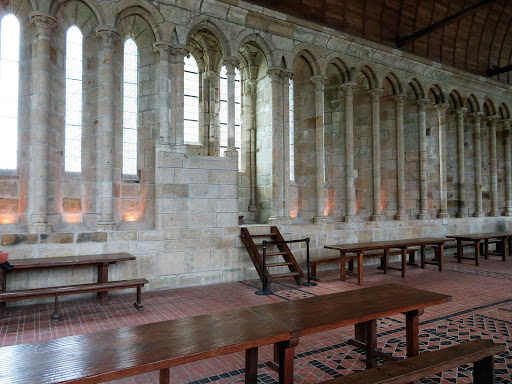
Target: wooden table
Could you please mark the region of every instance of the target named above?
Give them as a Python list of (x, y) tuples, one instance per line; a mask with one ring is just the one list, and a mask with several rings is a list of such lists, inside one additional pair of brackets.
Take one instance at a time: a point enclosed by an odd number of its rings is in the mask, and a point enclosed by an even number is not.
[[(74, 256), (39, 258), (19, 259), (7, 259), (14, 267), (9, 274), (22, 270), (26, 270), (70, 267), (83, 266), (97, 266), (98, 274), (97, 283), (103, 283), (108, 282), (108, 266), (120, 261), (136, 260), (135, 256), (127, 253), (118, 253), (114, 254), (84, 255)], [(1, 269), (0, 278), (0, 288), (3, 292), (7, 292), (7, 273)], [(108, 300), (108, 292), (99, 292), (98, 295), (102, 305), (106, 305)], [(0, 303), (0, 305), (5, 305), (5, 303)]]
[(168, 384), (170, 375), (169, 368), (194, 361), (237, 352), (244, 351), (246, 364), (245, 383), (257, 384), (258, 347), (271, 344), (276, 346), (280, 384), (293, 384), (294, 351), (300, 337), (341, 327), (355, 324), (355, 339), (350, 342), (367, 350), (367, 367), (375, 366), (377, 356), (392, 358), (376, 350), (377, 340), (376, 319), (404, 313), (406, 318), (407, 356), (416, 356), (419, 352), (419, 318), (424, 308), (452, 301), (450, 296), (394, 284), (379, 286), (315, 297), (181, 319), (124, 328), (30, 344), (24, 344), (0, 348), (0, 361), (8, 361), (0, 371), (0, 383), (37, 383), (41, 384), (60, 383), (97, 383), (160, 370), (160, 384)]
[(436, 254), (435, 263), (438, 265), (441, 272), (443, 268), (443, 253), (444, 243), (450, 239), (442, 238), (414, 238), (412, 239), (407, 239), (386, 241), (368, 242), (333, 245), (327, 245), (323, 248), (336, 250), (340, 252), (340, 280), (345, 281), (346, 277), (346, 269), (347, 253), (355, 253), (358, 265), (357, 272), (358, 285), (363, 281), (363, 259), (365, 252), (379, 250), (384, 251), (384, 262), (383, 266), (385, 273), (389, 268), (388, 264), (389, 260), (388, 253), (390, 249), (401, 249), (401, 273), (402, 277), (406, 277), (407, 253), (408, 247), (421, 247), (421, 256), (422, 260), (421, 265), (423, 269), (427, 263), (431, 263), (425, 260), (425, 247), (431, 245), (436, 246)]
[[(490, 253), (488, 248), (489, 240), (494, 239), (500, 240), (501, 247), (498, 253), (502, 257), (502, 261), (506, 261), (506, 257), (510, 240), (512, 233), (494, 232), (489, 233), (473, 234), (451, 235), (446, 237), (455, 239), (457, 242), (457, 255), (458, 263), (461, 263), (463, 259), (475, 260), (475, 265), (479, 266), (480, 260), (480, 246), (482, 239), (484, 242), (484, 255), (487, 260)], [(463, 248), (462, 241), (472, 241), (474, 244), (475, 256), (474, 258), (464, 257), (463, 252)]]

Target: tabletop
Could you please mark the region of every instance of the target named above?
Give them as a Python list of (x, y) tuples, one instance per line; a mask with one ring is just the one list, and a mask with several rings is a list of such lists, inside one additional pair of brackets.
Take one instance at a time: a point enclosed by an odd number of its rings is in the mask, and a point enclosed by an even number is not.
[(136, 257), (128, 253), (117, 253), (113, 254), (80, 255), (76, 256), (54, 257), (38, 258), (16, 259), (7, 259), (13, 265), (15, 269), (27, 269), (51, 267), (56, 267), (80, 265), (98, 264), (109, 263), (114, 263), (120, 261), (135, 260)]
[(397, 284), (386, 284), (377, 286), (309, 298), (249, 308), (257, 313), (281, 323), (291, 332), (300, 330), (301, 336), (389, 316), (444, 303), (451, 301), (451, 296)]
[(505, 237), (512, 236), (512, 233), (502, 232), (491, 232), (487, 233), (466, 234), (456, 235), (447, 235), (447, 237), (456, 239), (465, 240), (482, 240), (494, 238), (501, 238)]
[(420, 238), (406, 239), (382, 241), (366, 242), (356, 243), (352, 243), (336, 245), (327, 245), (323, 248), (343, 251), (362, 251), (386, 249), (406, 247), (419, 246), (433, 244), (441, 244), (450, 241), (450, 239), (444, 238), (437, 238), (432, 237), (428, 238)]

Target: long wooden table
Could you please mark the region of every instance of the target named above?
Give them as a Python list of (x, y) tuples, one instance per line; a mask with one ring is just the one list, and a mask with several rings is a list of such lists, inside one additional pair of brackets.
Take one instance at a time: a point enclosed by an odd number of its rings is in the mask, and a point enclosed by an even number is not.
[[(490, 253), (489, 250), (489, 240), (495, 239), (499, 240), (501, 245), (500, 249), (497, 253), (501, 256), (503, 261), (506, 261), (506, 257), (509, 251), (509, 245), (512, 235), (512, 233), (496, 232), (490, 232), (490, 233), (451, 235), (446, 237), (455, 239), (457, 242), (457, 257), (458, 263), (461, 263), (463, 259), (467, 259), (474, 260), (477, 267), (480, 263), (480, 247), (481, 241), (484, 241), (484, 257), (487, 259)], [(464, 248), (462, 242), (465, 241), (474, 242), (475, 258), (464, 257), (463, 250)]]
[(333, 245), (327, 245), (323, 248), (337, 250), (340, 254), (340, 280), (345, 281), (346, 277), (346, 268), (347, 254), (354, 253), (356, 254), (355, 258), (358, 264), (357, 273), (358, 285), (363, 281), (363, 260), (365, 252), (379, 250), (384, 251), (384, 261), (383, 268), (385, 273), (387, 272), (389, 259), (388, 253), (390, 249), (400, 249), (401, 253), (401, 273), (402, 277), (406, 277), (407, 259), (407, 249), (411, 247), (421, 247), (421, 265), (424, 269), (425, 264), (432, 263), (425, 260), (425, 247), (431, 245), (436, 247), (436, 256), (433, 262), (439, 266), (439, 270), (442, 271), (444, 259), (443, 253), (444, 243), (451, 240), (444, 238), (415, 238), (409, 239), (369, 242), (355, 243)]
[[(135, 256), (127, 253), (117, 253), (113, 254), (85, 255), (60, 257), (35, 258), (21, 259), (7, 259), (14, 267), (9, 274), (15, 273), (17, 271), (24, 271), (38, 269), (42, 269), (84, 266), (97, 266), (98, 274), (97, 283), (108, 283), (108, 270), (110, 265), (121, 261), (136, 260)], [(8, 273), (1, 269), (0, 278), (0, 288), (2, 292), (7, 292), (7, 277)], [(98, 295), (102, 305), (106, 305), (108, 300), (108, 292), (99, 292)], [(0, 305), (5, 305), (5, 303), (0, 303)]]
[(280, 384), (293, 384), (294, 348), (298, 345), (300, 337), (341, 327), (355, 324), (355, 339), (350, 342), (366, 349), (368, 367), (376, 366), (376, 356), (391, 357), (377, 351), (377, 331), (376, 322), (378, 318), (404, 313), (406, 318), (407, 356), (416, 356), (419, 352), (419, 318), (424, 308), (452, 301), (450, 296), (395, 284), (373, 287), (304, 299), (162, 322), (104, 331), (97, 333), (67, 337), (45, 342), (18, 345), (0, 348), (0, 361), (10, 362), (0, 370), (0, 383), (37, 383), (41, 384), (68, 383), (97, 383), (131, 376), (156, 370), (160, 370), (160, 384), (168, 384), (170, 376), (169, 368), (190, 362), (245, 350), (245, 383), (257, 384), (258, 347), (271, 344), (276, 345)]

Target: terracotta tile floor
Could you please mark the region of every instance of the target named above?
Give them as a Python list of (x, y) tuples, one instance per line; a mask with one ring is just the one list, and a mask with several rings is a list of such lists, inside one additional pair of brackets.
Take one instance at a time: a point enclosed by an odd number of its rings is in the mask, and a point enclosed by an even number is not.
[[(106, 329), (147, 323), (281, 301), (290, 300), (360, 288), (350, 276), (346, 282), (337, 281), (338, 271), (319, 272), (321, 280), (316, 287), (297, 287), (292, 280), (273, 284), (274, 295), (260, 296), (253, 294), (261, 286), (258, 280), (144, 293), (143, 297), (144, 311), (138, 312), (132, 306), (134, 294), (112, 296), (108, 306), (102, 307), (93, 299), (74, 300), (63, 302), (61, 308), (62, 320), (56, 324), (50, 320), (52, 304), (31, 305), (8, 308), (5, 318), (0, 319), (0, 345), (4, 346), (53, 339), (66, 336), (95, 332)], [(407, 279), (401, 279), (395, 270), (385, 276), (373, 266), (365, 267), (364, 286), (376, 285), (390, 282), (402, 284), (453, 295), (453, 302), (427, 309), (421, 320), (420, 342), (422, 351), (433, 350), (475, 338), (491, 339), (508, 346), (507, 352), (496, 356), (497, 383), (512, 383), (512, 259), (502, 263), (497, 257), (482, 261), (480, 267), (475, 267), (469, 259), (458, 265), (453, 257), (447, 256), (445, 271), (441, 273), (431, 266), (424, 270), (409, 266)], [(364, 369), (364, 352), (343, 342), (352, 336), (353, 328), (343, 328), (302, 338), (296, 350), (295, 367), (295, 383), (314, 383)], [(171, 370), (173, 383), (205, 384), (210, 382), (219, 384), (243, 381), (244, 354), (239, 353), (176, 367)], [(379, 320), (379, 348), (399, 358), (405, 355), (405, 329), (404, 318), (399, 316)], [(472, 367), (465, 366), (425, 380), (421, 383), (472, 383)], [(266, 366), (272, 357), (272, 346), (260, 350), (259, 380), (263, 383), (276, 384), (276, 373)], [(158, 374), (154, 373), (117, 381), (115, 383), (158, 383)]]

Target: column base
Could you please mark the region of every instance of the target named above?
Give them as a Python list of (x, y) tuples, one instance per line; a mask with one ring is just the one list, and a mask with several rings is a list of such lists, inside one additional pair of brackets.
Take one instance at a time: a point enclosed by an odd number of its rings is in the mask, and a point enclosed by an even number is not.
[(358, 216), (352, 215), (346, 215), (344, 218), (344, 222), (357, 222), (358, 220)]
[(275, 226), (284, 224), (283, 223), (283, 219), (285, 218), (281, 217), (271, 216), (268, 220), (268, 224)]
[(114, 231), (116, 228), (116, 224), (113, 222), (98, 222), (97, 225), (97, 230), (101, 232), (107, 232)]
[(29, 232), (32, 233), (50, 233), (51, 231), (51, 225), (47, 223), (32, 223), (29, 228)]
[(313, 222), (317, 224), (323, 224), (327, 223), (327, 217), (323, 216), (317, 216), (316, 218), (315, 216)]
[(457, 212), (457, 218), (467, 218), (468, 216), (468, 214), (467, 213), (463, 213), (459, 212), (458, 214)]
[(249, 212), (256, 212), (257, 210), (257, 206), (254, 204), (250, 204), (248, 208)]
[(491, 217), (499, 217), (501, 216), (499, 212), (492, 212), (488, 215)]
[(409, 219), (408, 215), (404, 214), (398, 214), (395, 216), (395, 220), (404, 221), (410, 220)]
[(504, 216), (512, 216), (512, 211), (506, 210), (504, 214)]
[(386, 219), (386, 217), (384, 215), (380, 214), (374, 214), (373, 216), (372, 214), (371, 221), (385, 221)]
[(446, 219), (450, 218), (450, 214), (447, 212), (441, 212), (438, 214), (438, 218), (442, 219)]
[(475, 212), (473, 215), (473, 217), (485, 217), (485, 213), (483, 212)]
[(238, 158), (238, 151), (235, 149), (229, 149), (229, 148), (224, 152), (225, 156), (225, 157), (234, 158)]
[(430, 219), (430, 215), (427, 213), (421, 213), (418, 215), (418, 219), (423, 220), (428, 220)]
[(171, 145), (170, 148), (171, 152), (177, 153), (181, 153), (186, 154), (188, 151), (188, 149), (186, 145), (184, 144), (178, 144), (176, 145)]

